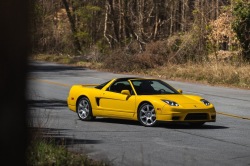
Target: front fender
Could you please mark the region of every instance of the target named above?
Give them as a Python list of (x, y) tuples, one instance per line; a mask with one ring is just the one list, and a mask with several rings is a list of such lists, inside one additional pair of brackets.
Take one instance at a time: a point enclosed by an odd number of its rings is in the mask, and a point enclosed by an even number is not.
[(147, 102), (152, 104), (157, 114), (161, 114), (164, 106), (167, 105), (164, 102), (154, 99), (154, 97), (150, 96), (137, 96), (136, 105), (137, 110), (136, 113), (137, 115), (138, 110), (142, 103)]

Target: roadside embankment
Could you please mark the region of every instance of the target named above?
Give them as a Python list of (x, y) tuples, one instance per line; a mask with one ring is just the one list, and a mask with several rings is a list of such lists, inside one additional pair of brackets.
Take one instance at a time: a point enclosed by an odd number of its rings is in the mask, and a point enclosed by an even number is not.
[(159, 60), (152, 62), (152, 57), (148, 56), (144, 58), (141, 57), (137, 58), (127, 57), (126, 59), (122, 56), (119, 55), (115, 58), (109, 58), (102, 63), (94, 62), (87, 62), (81, 59), (81, 57), (74, 57), (63, 55), (46, 55), (40, 54), (31, 56), (31, 59), (35, 60), (51, 62), (69, 65), (75, 66), (86, 67), (92, 69), (101, 70), (118, 73), (129, 74), (134, 74), (144, 76), (153, 77), (157, 77), (162, 79), (166, 79), (175, 80), (186, 82), (193, 82), (212, 85), (231, 87), (238, 88), (246, 89), (250, 89), (250, 66), (248, 63), (230, 62), (220, 62), (216, 64), (215, 62), (198, 63), (190, 62), (179, 64), (168, 62), (162, 62)]

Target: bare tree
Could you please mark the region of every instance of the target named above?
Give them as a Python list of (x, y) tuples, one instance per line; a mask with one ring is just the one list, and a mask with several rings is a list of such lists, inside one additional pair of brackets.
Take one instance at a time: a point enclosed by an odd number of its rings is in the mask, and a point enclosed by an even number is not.
[[(51, 50), (55, 50), (59, 52), (66, 48), (71, 49), (73, 45), (77, 50), (81, 50), (81, 48), (90, 48), (97, 44), (108, 45), (110, 49), (121, 48), (134, 41), (139, 43), (141, 50), (144, 50), (145, 44), (154, 41), (165, 40), (171, 36), (181, 34), (178, 32), (186, 32), (191, 31), (194, 25), (199, 25), (202, 33), (205, 32), (204, 26), (205, 28), (210, 21), (211, 20), (215, 20), (220, 13), (220, 7), (223, 5), (228, 5), (231, 3), (226, 0), (213, 0), (209, 1), (201, 0), (120, 0), (70, 0), (54, 0), (50, 1), (40, 0), (36, 0), (43, 9), (43, 16), (40, 22), (41, 28), (39, 28), (39, 21), (36, 21), (38, 34), (36, 38), (40, 38), (36, 40), (38, 46), (42, 44), (41, 39), (45, 39), (46, 51)], [(66, 11), (67, 19), (61, 17), (64, 13), (63, 9)], [(73, 34), (70, 39), (68, 34)], [(39, 33), (42, 33), (42, 38)]]
[[(75, 19), (74, 17), (73, 17), (69, 8), (68, 2), (66, 0), (62, 0), (63, 3), (65, 7), (70, 23), (72, 32), (73, 32), (73, 35), (76, 34), (77, 30), (76, 32)], [(80, 51), (81, 49), (80, 43), (78, 37), (76, 36), (74, 36), (74, 43), (77, 50)]]

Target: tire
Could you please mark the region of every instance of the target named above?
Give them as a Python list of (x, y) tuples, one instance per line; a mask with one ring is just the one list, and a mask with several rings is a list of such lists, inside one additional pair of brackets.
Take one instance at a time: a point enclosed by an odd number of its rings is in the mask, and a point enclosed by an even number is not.
[(91, 104), (88, 98), (87, 97), (83, 97), (81, 98), (80, 98), (77, 104), (77, 114), (80, 119), (84, 121), (90, 121), (95, 119), (96, 118), (94, 115), (93, 117)]
[(148, 103), (143, 103), (145, 104), (142, 104), (138, 110), (138, 112), (137, 117), (139, 121), (143, 126), (148, 127), (152, 127), (157, 125), (158, 124), (156, 118), (156, 112), (152, 104)]
[(190, 122), (189, 125), (194, 126), (201, 126), (205, 124), (205, 122)]

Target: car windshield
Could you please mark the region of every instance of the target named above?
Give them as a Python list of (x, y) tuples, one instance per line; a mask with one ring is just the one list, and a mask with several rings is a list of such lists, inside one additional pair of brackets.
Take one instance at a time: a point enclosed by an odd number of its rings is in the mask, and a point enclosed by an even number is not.
[(136, 91), (137, 95), (150, 95), (173, 94), (180, 94), (179, 92), (166, 83), (160, 80), (131, 80), (132, 83)]
[(112, 80), (108, 81), (95, 87), (97, 89), (101, 89), (108, 84), (108, 83)]

